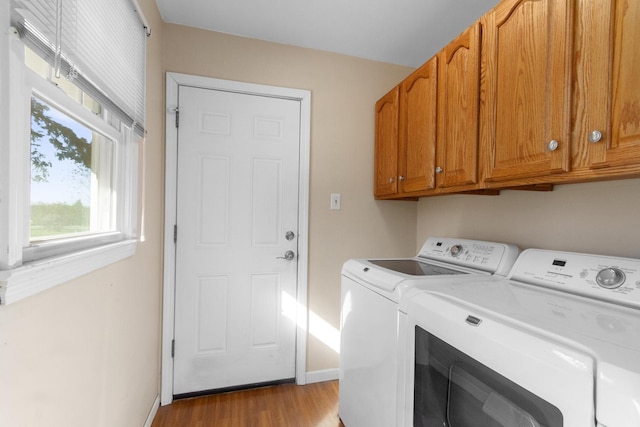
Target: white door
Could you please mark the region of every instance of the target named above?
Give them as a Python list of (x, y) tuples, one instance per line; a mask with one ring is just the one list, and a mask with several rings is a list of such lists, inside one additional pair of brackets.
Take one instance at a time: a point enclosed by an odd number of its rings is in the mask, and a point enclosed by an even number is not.
[[(176, 268), (175, 319), (174, 394), (180, 394), (295, 378), (298, 203), (298, 185), (300, 129), (300, 101), (184, 86), (179, 86), (179, 104)], [(284, 259), (288, 250), (293, 259)]]

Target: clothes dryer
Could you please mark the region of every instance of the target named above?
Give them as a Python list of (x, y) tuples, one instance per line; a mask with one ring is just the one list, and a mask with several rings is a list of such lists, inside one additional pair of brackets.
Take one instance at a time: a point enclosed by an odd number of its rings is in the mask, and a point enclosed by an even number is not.
[(638, 427), (640, 421), (640, 260), (564, 252), (530, 249), (522, 252), (507, 279), (489, 277), (456, 284), (438, 283), (426, 290), (407, 293), (400, 305), (400, 368), (399, 382), (405, 384), (398, 396), (398, 426), (505, 427)]

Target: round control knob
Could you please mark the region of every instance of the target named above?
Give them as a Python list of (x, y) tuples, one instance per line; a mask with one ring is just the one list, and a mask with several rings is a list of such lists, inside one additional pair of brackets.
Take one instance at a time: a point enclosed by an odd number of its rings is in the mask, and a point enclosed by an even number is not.
[(460, 255), (462, 253), (463, 249), (462, 245), (458, 244), (451, 247), (450, 250), (451, 255), (455, 257), (456, 256)]
[(588, 138), (591, 143), (595, 143), (599, 142), (602, 138), (602, 132), (601, 132), (598, 130), (594, 130), (591, 132), (590, 133)]
[(607, 289), (614, 289), (620, 287), (624, 282), (626, 278), (624, 272), (617, 268), (606, 268), (599, 271), (596, 277), (596, 281), (598, 284), (600, 286)]
[(551, 140), (547, 145), (547, 149), (551, 152), (556, 150), (559, 146), (559, 142), (556, 140)]

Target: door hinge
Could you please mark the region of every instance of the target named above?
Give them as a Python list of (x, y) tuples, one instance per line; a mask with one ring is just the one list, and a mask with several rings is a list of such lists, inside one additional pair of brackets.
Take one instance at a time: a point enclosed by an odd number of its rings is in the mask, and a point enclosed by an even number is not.
[(179, 128), (179, 114), (180, 116), (179, 108), (175, 108), (175, 127), (178, 128)]
[(175, 339), (173, 339), (171, 345), (171, 357), (174, 358), (175, 354)]
[(174, 230), (173, 237), (174, 243), (177, 243), (177, 224), (174, 224)]

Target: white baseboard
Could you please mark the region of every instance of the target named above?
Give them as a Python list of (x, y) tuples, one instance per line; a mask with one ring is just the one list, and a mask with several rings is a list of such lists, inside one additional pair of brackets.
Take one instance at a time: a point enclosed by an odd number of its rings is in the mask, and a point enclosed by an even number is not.
[(144, 427), (151, 427), (156, 414), (159, 408), (160, 404), (160, 397), (161, 396), (157, 395), (152, 406), (152, 407), (144, 424)]
[(306, 372), (306, 384), (328, 381), (337, 380), (339, 377), (339, 371), (338, 367), (333, 369), (328, 369), (316, 371)]

